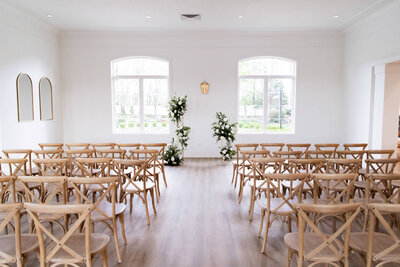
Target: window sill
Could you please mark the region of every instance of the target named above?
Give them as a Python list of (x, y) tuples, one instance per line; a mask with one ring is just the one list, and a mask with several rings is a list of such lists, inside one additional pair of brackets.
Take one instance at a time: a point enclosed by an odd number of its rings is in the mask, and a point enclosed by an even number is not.
[(243, 133), (243, 132), (241, 133), (237, 133), (237, 135), (245, 135), (243, 136), (250, 135), (295, 135), (295, 132), (268, 132), (264, 133), (266, 132), (256, 133), (257, 132), (250, 133), (252, 132), (248, 133)]

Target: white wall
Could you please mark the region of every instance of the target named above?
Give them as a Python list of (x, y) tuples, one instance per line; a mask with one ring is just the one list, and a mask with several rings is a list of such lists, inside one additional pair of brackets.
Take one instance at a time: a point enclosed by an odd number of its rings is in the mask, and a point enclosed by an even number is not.
[(368, 142), (372, 138), (373, 130), (372, 120), (373, 94), (372, 87), (373, 81), (372, 68), (379, 65), (389, 63), (400, 59), (400, 1), (395, 1), (394, 3), (372, 14), (356, 24), (352, 26), (345, 31), (345, 55), (344, 59), (345, 71), (345, 88), (343, 97), (345, 110), (343, 119), (344, 123), (344, 137), (347, 142)]
[[(1, 38), (0, 45), (0, 149), (9, 148), (37, 148), (38, 142), (51, 142), (62, 141), (62, 118), (61, 95), (58, 70), (59, 63), (58, 42), (58, 35), (56, 31), (46, 24), (0, 1), (0, 34)], [(29, 122), (19, 123), (17, 114), (16, 81), (17, 75), (22, 72), (27, 73), (31, 78), (33, 82), (34, 108), (34, 122)], [(39, 100), (38, 84), (41, 76), (47, 76), (53, 82), (54, 121), (40, 121)]]
[[(110, 61), (117, 58), (132, 56), (150, 56), (168, 59), (171, 64), (172, 93), (180, 95), (188, 94), (189, 100), (189, 109), (184, 121), (193, 128), (186, 156), (193, 157), (217, 156), (218, 151), (210, 128), (217, 111), (227, 112), (234, 121), (237, 117), (238, 90), (237, 71), (237, 64), (240, 59), (257, 56), (276, 56), (297, 60), (296, 133), (292, 135), (239, 135), (237, 142), (270, 142), (274, 141), (289, 142), (341, 142), (342, 90), (343, 46), (341, 33), (228, 33), (210, 32), (206, 33), (150, 32), (91, 33), (87, 32), (75, 33), (62, 33), (60, 45), (64, 116), (64, 142), (79, 142), (84, 141), (99, 142), (103, 141), (134, 142), (169, 141), (171, 136), (145, 135), (113, 135), (111, 121), (111, 94)], [(200, 83), (205, 80), (210, 84), (209, 94), (203, 96), (200, 91)]]

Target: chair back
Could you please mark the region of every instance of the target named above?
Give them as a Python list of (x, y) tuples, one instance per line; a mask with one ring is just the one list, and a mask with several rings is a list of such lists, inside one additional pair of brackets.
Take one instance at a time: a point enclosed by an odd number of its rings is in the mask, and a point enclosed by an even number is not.
[[(393, 228), (386, 218), (390, 215), (389, 218), (393, 218), (394, 217), (398, 218), (400, 214), (400, 204), (390, 204), (374, 203), (367, 205), (369, 212), (369, 223), (368, 238), (367, 261), (367, 266), (372, 266), (372, 261), (381, 261), (383, 262), (376, 266), (382, 266), (388, 263), (395, 263), (399, 264), (400, 260), (398, 252), (400, 248), (400, 239), (399, 232), (393, 230)], [(380, 237), (384, 236), (386, 237), (385, 244), (383, 242), (379, 242), (380, 246), (375, 245), (374, 239), (375, 237), (374, 235), (379, 233), (375, 233), (376, 222), (382, 225), (383, 231), (379, 232)]]
[(48, 149), (44, 150), (33, 150), (32, 152), (38, 160), (39, 159), (55, 159), (62, 158), (63, 150), (61, 149), (55, 149), (57, 150), (51, 149)]
[(126, 150), (122, 149), (96, 149), (95, 152), (95, 156), (98, 158), (108, 158), (117, 159), (121, 159), (125, 158), (125, 156)]
[(335, 153), (339, 146), (339, 144), (337, 143), (323, 143), (319, 144), (316, 144), (314, 145), (316, 150), (318, 151), (322, 151), (326, 150), (330, 151), (334, 151), (334, 153)]
[(92, 145), (91, 143), (92, 149), (113, 149), (115, 147), (115, 143), (93, 143)]
[(395, 151), (390, 149), (388, 150), (366, 150), (366, 159), (389, 159), (393, 156), (394, 152)]
[(20, 210), (23, 208), (22, 203), (9, 203), (7, 204), (0, 204), (0, 212), (2, 213), (3, 217), (0, 224), (0, 232), (4, 231), (8, 225), (13, 223), (14, 227), (15, 249), (15, 254), (11, 255), (9, 254), (0, 247), (0, 264), (3, 266), (10, 266), (7, 264), (12, 264), (17, 263), (17, 266), (23, 266), (23, 260), (21, 252), (21, 238), (20, 215)]
[(71, 150), (65, 150), (64, 152), (66, 156), (68, 159), (68, 170), (69, 176), (79, 176), (80, 169), (78, 167), (76, 163), (76, 159), (79, 158), (92, 158), (94, 155), (94, 150), (92, 149), (73, 149)]
[(266, 150), (271, 152), (278, 151), (282, 151), (284, 146), (286, 145), (283, 143), (261, 143), (260, 145), (262, 149), (262, 150)]
[(16, 195), (15, 184), (16, 176), (1, 176), (0, 174), (0, 203), (13, 203), (17, 202), (16, 199)]
[(142, 144), (142, 146), (145, 150), (149, 149), (150, 150), (158, 150), (157, 156), (156, 156), (154, 164), (160, 168), (162, 166), (164, 166), (164, 161), (165, 149), (167, 145), (167, 143), (149, 143), (147, 144)]
[[(116, 214), (116, 201), (117, 193), (116, 186), (118, 178), (116, 177), (95, 177), (89, 178), (77, 177), (73, 177), (68, 179), (69, 183), (72, 187), (75, 193), (76, 199), (78, 204), (89, 204), (93, 205), (93, 212), (96, 213), (95, 220), (108, 220), (114, 218)], [(96, 189), (96, 193), (95, 197), (90, 197), (89, 194), (94, 194), (89, 189), (94, 186), (101, 191)], [(106, 208), (107, 204), (111, 204), (111, 214)]]
[(372, 201), (376, 201), (379, 200), (384, 203), (389, 203), (394, 204), (392, 203), (400, 204), (400, 192), (399, 188), (400, 180), (400, 174), (366, 174), (365, 177), (366, 181), (365, 200), (368, 203)]
[(348, 174), (312, 174), (311, 177), (312, 178), (314, 187), (313, 188), (314, 203), (317, 204), (319, 199), (323, 199), (327, 202), (323, 204), (334, 204), (349, 203), (353, 196), (354, 183), (357, 180), (358, 174), (354, 173), (350, 173)]
[(367, 143), (350, 143), (346, 144), (343, 144), (344, 150), (348, 151), (353, 150), (365, 150), (368, 145)]
[(13, 158), (18, 158), (18, 159), (22, 158), (27, 159), (28, 169), (30, 175), (32, 175), (32, 150), (30, 149), (7, 149), (3, 150), (3, 155), (4, 153), (5, 157), (10, 159)]
[(304, 152), (308, 151), (311, 145), (312, 144), (306, 143), (299, 143), (297, 144), (286, 144), (286, 146), (288, 149), (288, 151), (300, 151), (303, 153), (299, 156), (301, 157), (306, 153)]
[(63, 150), (63, 145), (65, 144), (61, 143), (38, 143), (39, 147), (43, 150)]
[(79, 174), (76, 176), (87, 177), (109, 177), (110, 175), (111, 167), (111, 163), (112, 159), (110, 158), (76, 158), (75, 161), (76, 167), (80, 170), (75, 173)]
[(129, 150), (134, 149), (140, 149), (141, 145), (140, 143), (117, 143), (115, 148), (122, 149), (126, 150), (125, 157), (125, 159), (131, 159), (131, 156)]
[[(298, 258), (298, 266), (303, 266), (303, 261), (313, 262), (313, 266), (320, 263), (331, 264), (335, 262), (344, 260), (346, 266), (348, 266), (349, 248), (349, 243), (352, 224), (360, 212), (361, 208), (361, 203), (354, 203), (350, 204), (338, 204), (334, 205), (316, 204), (295, 204), (299, 221), (298, 226), (299, 231), (298, 236), (299, 243)], [(316, 221), (309, 217), (311, 213), (320, 216), (345, 216), (345, 222), (337, 230), (332, 233), (327, 233), (322, 231), (321, 227), (318, 227)], [(306, 229), (310, 229), (310, 231), (315, 237), (311, 247), (304, 247), (311, 244), (305, 244), (305, 236)], [(343, 236), (344, 242), (341, 241), (341, 236)]]
[(305, 158), (308, 159), (320, 159), (333, 158), (335, 155), (335, 150), (307, 150), (309, 151), (305, 152)]
[(381, 174), (390, 174), (394, 173), (395, 170), (398, 163), (398, 159), (397, 158), (394, 158), (390, 159), (369, 159), (365, 160), (366, 166), (366, 173)]
[(0, 157), (0, 176), (11, 176), (26, 175), (28, 174), (27, 169), (27, 162), (28, 160), (24, 158), (20, 159), (1, 159)]
[(65, 146), (66, 146), (68, 150), (86, 150), (90, 148), (90, 143), (72, 143), (68, 144), (65, 144)]
[[(24, 190), (25, 202), (29, 202), (43, 204), (67, 204), (67, 177), (63, 176), (20, 176), (17, 180), (17, 184)], [(38, 183), (42, 183), (42, 191), (43, 195), (34, 194), (36, 192), (32, 189), (34, 184)]]
[(289, 173), (321, 173), (325, 171), (325, 160), (320, 158), (314, 159), (316, 158), (307, 158), (303, 159), (288, 159), (287, 165), (288, 165), (287, 169)]
[(361, 159), (326, 159), (326, 173), (336, 174), (345, 173), (357, 173), (358, 175), (360, 168), (361, 170), (362, 163)]
[(67, 175), (68, 159), (64, 159), (58, 158), (56, 159), (37, 159), (33, 160), (34, 163), (38, 169), (39, 175), (42, 176), (62, 176)]
[(298, 159), (302, 157), (303, 153), (302, 151), (274, 151), (276, 152), (272, 152), (273, 157), (283, 158), (290, 159)]
[(336, 152), (337, 158), (342, 159), (358, 159), (363, 160), (363, 159), (365, 152), (366, 151), (360, 150), (337, 150)]
[[(140, 191), (146, 190), (149, 178), (153, 183), (155, 179), (153, 179), (147, 175), (148, 161), (144, 160), (136, 160), (114, 159), (114, 163), (117, 167), (120, 180), (120, 188), (122, 193), (128, 191), (128, 189)], [(133, 171), (130, 173), (125, 172), (129, 168)], [(121, 196), (121, 200), (122, 198), (125, 196)]]
[[(90, 215), (95, 206), (88, 204), (83, 204), (79, 205), (75, 204), (59, 205), (52, 205), (32, 203), (25, 203), (24, 205), (28, 213), (34, 222), (38, 239), (40, 255), (40, 266), (44, 267), (49, 263), (54, 262), (54, 266), (62, 264), (77, 266), (78, 263), (86, 263), (87, 266), (91, 266), (91, 245), (90, 241), (91, 233)], [(55, 236), (52, 232), (48, 230), (43, 221), (39, 220), (39, 216), (48, 215), (70, 215), (74, 214), (77, 218), (65, 233), (61, 231), (60, 235)], [(73, 240), (77, 235), (84, 236), (85, 243), (83, 248), (82, 244), (78, 244)], [(82, 224), (84, 234), (79, 234)], [(70, 239), (73, 246), (66, 244)]]

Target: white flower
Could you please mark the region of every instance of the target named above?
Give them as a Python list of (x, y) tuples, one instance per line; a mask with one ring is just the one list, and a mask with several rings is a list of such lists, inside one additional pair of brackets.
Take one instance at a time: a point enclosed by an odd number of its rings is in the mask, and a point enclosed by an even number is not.
[(174, 163), (175, 159), (173, 156), (171, 159)]
[(182, 103), (183, 102), (179, 101), (178, 104), (181, 105)]

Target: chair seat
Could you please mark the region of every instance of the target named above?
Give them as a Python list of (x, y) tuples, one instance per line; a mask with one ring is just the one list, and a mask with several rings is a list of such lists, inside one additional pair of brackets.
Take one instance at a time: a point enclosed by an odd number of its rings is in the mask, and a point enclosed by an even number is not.
[(343, 183), (337, 183), (337, 181), (331, 182), (329, 182), (329, 186), (327, 181), (321, 181), (320, 184), (320, 186), (325, 187), (329, 187), (329, 190), (332, 191), (342, 191), (346, 189), (347, 189), (347, 185)]
[[(26, 255), (35, 250), (38, 248), (38, 239), (36, 235), (34, 234), (22, 234), (21, 237), (21, 251), (23, 255)], [(16, 254), (15, 249), (15, 235), (3, 235), (5, 236), (0, 236), (0, 245), (1, 251), (15, 257)]]
[[(124, 191), (127, 193), (134, 193), (142, 191), (144, 191), (144, 185), (142, 181), (132, 181), (132, 183), (128, 182), (123, 185)], [(146, 184), (146, 189), (150, 189), (154, 187), (155, 187), (155, 183), (151, 182), (152, 181), (147, 181)], [(133, 185), (134, 184), (136, 185)]]
[[(283, 215), (288, 215), (296, 213), (287, 203), (283, 204), (280, 208), (279, 206), (282, 204), (283, 200), (280, 198), (271, 198), (270, 201), (270, 210), (272, 211), (279, 207), (279, 208), (276, 212), (273, 213)], [(268, 204), (267, 199), (262, 199), (259, 201), (259, 205), (260, 205), (262, 209), (268, 210)], [(291, 200), (287, 201), (292, 204), (294, 207), (295, 202)]]
[[(90, 237), (91, 254), (93, 255), (97, 253), (102, 251), (107, 246), (110, 241), (110, 237), (108, 235), (100, 233), (92, 233)], [(85, 234), (75, 234), (70, 237), (65, 244), (67, 246), (73, 250), (78, 254), (83, 257), (85, 256)], [(61, 248), (61, 249), (57, 251), (51, 261), (53, 262), (61, 260), (72, 259), (71, 255)], [(53, 241), (46, 249), (48, 254), (56, 245)]]
[[(367, 185), (367, 182), (365, 181), (356, 181), (354, 184), (355, 187), (358, 188), (365, 189)], [(382, 190), (386, 189), (385, 188), (383, 184), (378, 184), (378, 188)], [(370, 191), (376, 191), (376, 189), (372, 188), (370, 188)]]
[[(113, 214), (112, 211), (112, 203), (103, 202), (98, 205), (98, 209), (99, 209), (103, 212), (110, 218), (111, 218)], [(107, 219), (105, 216), (96, 209), (91, 213), (91, 220), (95, 221), (99, 221)], [(116, 203), (115, 206), (115, 215), (117, 216), (124, 213), (126, 209), (126, 205), (121, 203)]]
[[(316, 248), (324, 242), (320, 236), (317, 233), (307, 232), (304, 235), (304, 248), (303, 255), (306, 255)], [(325, 261), (329, 261), (333, 262), (341, 259), (341, 255), (335, 255), (332, 250), (326, 247), (319, 252), (308, 260), (313, 261), (318, 261), (323, 258)], [(284, 235), (284, 240), (285, 244), (290, 248), (295, 251), (299, 251), (299, 233), (289, 233)], [(338, 250), (343, 245), (337, 241), (333, 242)]]
[[(301, 182), (297, 181), (291, 181), (293, 182), (288, 181), (284, 181), (280, 184), (282, 184), (282, 187), (289, 188), (294, 188), (298, 186)], [(308, 191), (313, 190), (313, 181), (309, 181), (308, 183), (304, 183), (303, 187), (303, 191), (306, 190)]]
[[(368, 249), (368, 232), (352, 232), (350, 235), (350, 242), (349, 244), (352, 249), (362, 253), (366, 253)], [(383, 233), (379, 233), (375, 232), (373, 235), (373, 245), (372, 252), (373, 256), (385, 249), (395, 244), (395, 241), (388, 235)], [(400, 255), (400, 247), (398, 247), (392, 251), (386, 256), (382, 260), (392, 257), (398, 258), (398, 255)]]

